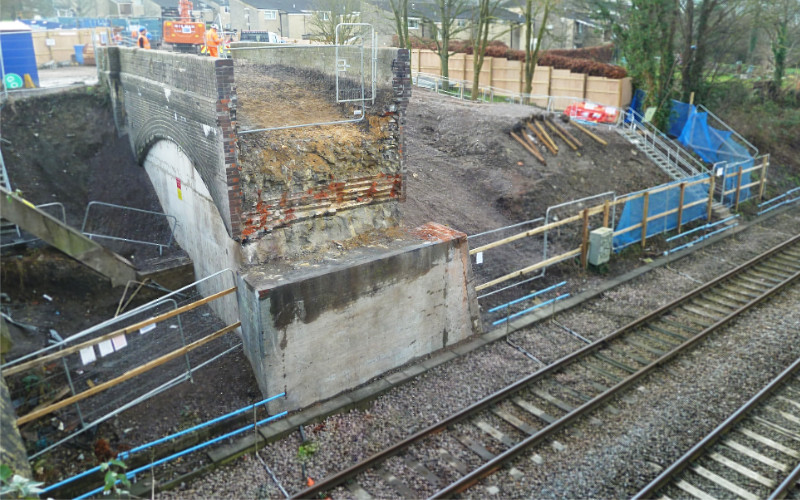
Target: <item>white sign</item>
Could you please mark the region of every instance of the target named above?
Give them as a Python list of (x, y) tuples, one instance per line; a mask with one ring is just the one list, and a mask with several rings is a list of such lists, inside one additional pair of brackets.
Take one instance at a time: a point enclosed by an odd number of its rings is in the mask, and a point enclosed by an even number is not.
[(111, 340), (106, 340), (97, 344), (101, 357), (106, 356), (114, 352), (114, 348)]
[(113, 344), (114, 350), (117, 351), (123, 348), (127, 345), (125, 334), (122, 334), (118, 336), (111, 339)]
[(95, 361), (96, 357), (93, 346), (90, 346), (80, 350), (81, 362), (85, 365)]
[(483, 262), (483, 252), (478, 252), (476, 255), (476, 265), (482, 264)]
[(51, 47), (56, 45), (56, 43), (55, 39), (51, 38), (46, 38), (45, 41), (46, 46)]
[(139, 330), (140, 334), (143, 334), (153, 330), (156, 328), (156, 324), (154, 323), (143, 327)]

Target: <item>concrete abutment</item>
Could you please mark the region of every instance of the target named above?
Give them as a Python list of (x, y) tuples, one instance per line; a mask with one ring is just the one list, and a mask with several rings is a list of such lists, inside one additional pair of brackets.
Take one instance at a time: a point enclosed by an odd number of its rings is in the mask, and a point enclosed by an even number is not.
[[(409, 233), (400, 228), (397, 203), (404, 198), (403, 115), (411, 89), (407, 50), (380, 50), (377, 62), (375, 104), (365, 110), (364, 120), (340, 125), (333, 133), (318, 125), (313, 133), (268, 131), (261, 136), (237, 134), (243, 99), (254, 99), (250, 92), (237, 92), (236, 61), (117, 47), (102, 49), (98, 57), (101, 79), (108, 85), (118, 123), (150, 178), (165, 212), (178, 218), (177, 240), (193, 260), (197, 280), (227, 268), (234, 269), (239, 292), (216, 311), (228, 324), (240, 319), (245, 351), (264, 396), (287, 391), (286, 409), (303, 407), (358, 386), (404, 364), (450, 346), (481, 331), (465, 235), (432, 223)], [(296, 49), (237, 52), (237, 59), (246, 59), (248, 71), (281, 71), (281, 75), (301, 75), (302, 81), (281, 83), (283, 87), (315, 85), (324, 89), (336, 72), (330, 46), (309, 51), (319, 57), (296, 59), (297, 71), (285, 71)], [(351, 112), (333, 96), (315, 97), (325, 113)], [(272, 102), (256, 103), (268, 109)], [(250, 115), (253, 122), (266, 118)]]

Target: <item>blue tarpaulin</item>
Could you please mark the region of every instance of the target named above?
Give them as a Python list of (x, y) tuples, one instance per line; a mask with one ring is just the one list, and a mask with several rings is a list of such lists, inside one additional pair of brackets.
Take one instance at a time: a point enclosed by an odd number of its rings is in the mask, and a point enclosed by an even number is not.
[[(680, 183), (685, 182), (690, 182), (708, 178), (709, 174), (700, 175), (662, 185), (647, 191), (657, 191), (648, 196), (648, 215), (647, 238), (677, 228), (678, 216), (677, 211), (667, 215), (660, 215), (678, 208), (680, 201)], [(615, 232), (617, 232), (642, 223), (644, 202), (644, 196), (626, 201)], [(683, 206), (708, 198), (708, 184), (703, 183), (693, 185), (685, 188)], [(614, 250), (618, 251), (633, 243), (641, 241), (642, 227), (614, 236), (613, 244)], [(681, 221), (684, 224), (697, 219), (706, 219), (706, 204), (698, 204), (683, 210)]]
[(695, 111), (695, 106), (675, 100), (672, 100), (672, 106), (669, 121), (669, 128), (668, 135), (672, 137), (676, 137), (680, 136), (687, 122), (690, 112)]

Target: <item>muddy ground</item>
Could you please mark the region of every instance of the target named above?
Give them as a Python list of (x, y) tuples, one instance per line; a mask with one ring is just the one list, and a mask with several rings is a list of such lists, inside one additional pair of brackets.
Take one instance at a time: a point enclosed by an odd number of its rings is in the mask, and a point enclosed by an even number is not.
[[(508, 135), (517, 121), (531, 114), (531, 109), (510, 105), (477, 105), (415, 89), (407, 114), (405, 130), (407, 201), (400, 205), (406, 228), (432, 221), (444, 223), (469, 235), (543, 216), (549, 206), (608, 191), (627, 193), (662, 183), (667, 178), (642, 155), (613, 131), (597, 131), (610, 143), (604, 147), (573, 128), (569, 129), (584, 143), (580, 151), (570, 151), (561, 141), (558, 156), (543, 152), (548, 165), (542, 165)], [(145, 172), (133, 159), (126, 137), (118, 137), (106, 98), (91, 88), (5, 105), (0, 116), (0, 143), (12, 186), (34, 203), (63, 202), (68, 223), (80, 227), (88, 201), (96, 200), (148, 210), (159, 210), (158, 202)], [(14, 354), (46, 345), (49, 329), (56, 329), (63, 338), (113, 316), (124, 291), (110, 288), (102, 280), (54, 250), (36, 245), (2, 252), (2, 309), (17, 321), (34, 326), (37, 332), (10, 325), (17, 344)], [(74, 448), (48, 458), (37, 468), (37, 478), (45, 480), (94, 465), (93, 443), (101, 436), (115, 444), (139, 444), (173, 431), (190, 422), (207, 420), (261, 398), (241, 349), (197, 374), (195, 384), (184, 383), (99, 427), (96, 432), (78, 441)], [(530, 248), (517, 248), (495, 258), (496, 264), (475, 270), (481, 279), (519, 266), (519, 259), (530, 257)], [(152, 236), (147, 223), (127, 222), (108, 217), (100, 222), (142, 237)], [(139, 263), (152, 257), (152, 250), (129, 244), (118, 251)], [(23, 428), (32, 452), (40, 445), (41, 429)], [(201, 314), (197, 321), (203, 331), (216, 327), (213, 319)], [(51, 430), (44, 434), (50, 442), (59, 435)], [(154, 296), (143, 293), (132, 306)]]

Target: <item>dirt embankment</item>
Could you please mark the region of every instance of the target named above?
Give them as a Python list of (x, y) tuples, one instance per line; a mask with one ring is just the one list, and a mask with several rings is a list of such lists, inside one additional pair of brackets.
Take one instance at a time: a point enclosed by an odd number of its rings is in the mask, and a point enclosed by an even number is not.
[(407, 202), (401, 207), (406, 225), (412, 227), (430, 221), (436, 221), (471, 234), (543, 216), (547, 207), (608, 191), (624, 194), (660, 184), (669, 180), (653, 163), (613, 131), (596, 130), (610, 144), (602, 146), (570, 125), (566, 126), (584, 145), (574, 152), (557, 139), (560, 149), (557, 156), (543, 152), (547, 165), (542, 165), (509, 135), (517, 121), (530, 115), (532, 110), (523, 106), (502, 104), (490, 105), (461, 101), (415, 88), (406, 118)]

